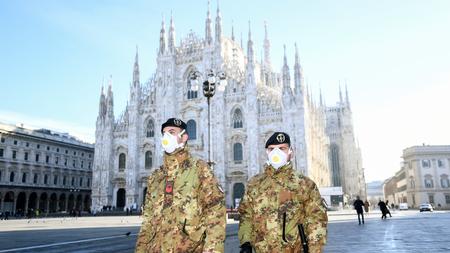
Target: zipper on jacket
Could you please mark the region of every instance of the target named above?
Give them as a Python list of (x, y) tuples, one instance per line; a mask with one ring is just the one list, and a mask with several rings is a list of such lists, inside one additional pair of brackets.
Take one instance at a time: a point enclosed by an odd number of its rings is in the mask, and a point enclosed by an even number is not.
[(282, 234), (282, 238), (284, 242), (287, 242), (285, 235), (286, 218), (286, 212), (284, 212), (283, 215), (283, 227)]

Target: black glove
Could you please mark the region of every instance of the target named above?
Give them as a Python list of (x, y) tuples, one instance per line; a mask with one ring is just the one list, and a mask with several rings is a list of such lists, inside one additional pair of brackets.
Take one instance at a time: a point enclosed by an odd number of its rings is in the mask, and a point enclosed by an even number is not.
[(252, 248), (250, 243), (248, 242), (246, 242), (239, 247), (241, 248), (240, 253), (252, 253)]

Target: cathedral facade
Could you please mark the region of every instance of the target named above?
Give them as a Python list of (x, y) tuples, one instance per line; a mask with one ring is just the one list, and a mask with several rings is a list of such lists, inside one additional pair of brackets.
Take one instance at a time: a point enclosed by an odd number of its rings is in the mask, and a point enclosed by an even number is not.
[[(285, 47), (282, 71), (275, 71), (271, 63), (269, 38), (266, 25), (262, 60), (256, 61), (250, 27), (245, 50), (242, 41), (235, 40), (234, 33), (229, 37), (223, 36), (220, 11), (218, 7), (214, 23), (208, 7), (205, 23), (205, 33), (202, 37), (191, 32), (176, 45), (175, 40), (175, 27), (172, 17), (167, 32), (164, 20), (161, 27), (156, 72), (145, 82), (140, 82), (138, 52), (136, 54), (128, 104), (121, 116), (115, 117), (113, 110), (113, 94), (111, 83), (105, 92), (102, 87), (97, 120), (92, 192), (92, 207), (97, 208), (107, 205), (119, 207), (138, 206), (144, 202), (148, 176), (162, 164), (163, 150), (160, 143), (162, 136), (160, 130), (161, 124), (171, 117), (180, 118), (186, 122), (189, 136), (188, 146), (192, 154), (207, 161), (210, 142), (214, 172), (225, 190), (227, 207), (235, 206), (244, 193), (246, 182), (253, 176), (261, 172), (267, 157), (264, 147), (265, 142), (274, 131), (283, 131), (289, 133), (294, 153), (294, 166), (299, 172), (309, 176), (321, 187), (333, 186), (329, 157), (330, 139), (327, 133), (327, 107), (321, 103), (316, 105), (304, 84), (303, 74), (296, 45), (292, 75), (289, 65)], [(189, 75), (194, 72), (207, 73), (210, 69), (225, 72), (227, 83), (217, 88), (216, 93), (211, 99), (211, 143), (208, 139), (208, 104), (201, 90), (194, 89)]]

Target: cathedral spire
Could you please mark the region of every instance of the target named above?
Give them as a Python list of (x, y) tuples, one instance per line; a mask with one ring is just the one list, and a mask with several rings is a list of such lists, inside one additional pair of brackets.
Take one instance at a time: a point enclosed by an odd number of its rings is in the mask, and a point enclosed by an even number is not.
[(248, 63), (253, 65), (254, 63), (254, 57), (253, 42), (251, 38), (251, 24), (249, 20), (248, 42), (247, 49), (247, 51)]
[(222, 30), (221, 17), (219, 5), (219, 0), (217, 0), (217, 12), (216, 16), (215, 31), (215, 37), (216, 43), (220, 44), (222, 37)]
[(303, 83), (303, 71), (301, 66), (300, 63), (297, 45), (295, 42), (295, 55), (294, 74), (295, 94), (300, 96), (304, 92)]
[(232, 40), (235, 41), (234, 30), (234, 23), (232, 20), (232, 25), (231, 29), (232, 27), (231, 36)]
[(320, 98), (320, 107), (323, 107), (324, 104), (323, 103), (322, 92), (320, 87), (319, 92), (320, 96), (319, 94)]
[(159, 54), (162, 55), (165, 53), (166, 49), (166, 42), (165, 25), (164, 18), (163, 16), (162, 21), (160, 33), (160, 39)]
[(114, 103), (112, 87), (112, 75), (110, 75), (110, 78), (108, 82), (109, 82), (107, 96), (106, 98), (107, 114), (108, 117), (113, 119), (114, 117), (114, 107), (113, 109)]
[(100, 97), (99, 106), (99, 117), (103, 117), (102, 118), (106, 115), (106, 100), (104, 90), (104, 81), (103, 79), (102, 84)]
[(210, 12), (210, 1), (208, 0), (207, 13), (207, 15), (205, 23), (205, 38), (207, 46), (212, 44), (212, 24)]
[(271, 68), (270, 51), (270, 42), (268, 36), (267, 22), (265, 20), (264, 22), (265, 35), (264, 44), (264, 62), (266, 69), (270, 69)]
[(171, 13), (170, 24), (169, 33), (168, 46), (169, 52), (173, 53), (175, 50), (175, 30), (173, 18), (172, 11)]
[(348, 92), (347, 85), (347, 81), (345, 84), (346, 101), (347, 108), (348, 107), (350, 107), (349, 97)]
[(287, 91), (288, 89), (291, 94), (290, 79), (290, 72), (289, 67), (287, 62), (286, 51), (286, 45), (284, 45), (284, 57), (283, 62), (284, 62), (282, 70), (283, 89), (283, 93), (284, 93), (286, 89)]
[(136, 44), (136, 52), (134, 65), (133, 74), (133, 85), (135, 86), (139, 85), (139, 71), (138, 54), (138, 47)]
[(342, 94), (341, 89), (340, 80), (339, 82), (339, 95), (341, 105), (343, 102)]

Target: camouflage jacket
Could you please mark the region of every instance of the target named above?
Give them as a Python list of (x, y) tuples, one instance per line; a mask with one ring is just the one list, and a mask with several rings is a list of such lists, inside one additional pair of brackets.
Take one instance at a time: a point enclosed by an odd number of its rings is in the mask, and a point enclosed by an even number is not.
[(309, 252), (315, 253), (322, 252), (322, 247), (326, 243), (327, 223), (327, 218), (326, 209), (322, 203), (320, 194), (315, 183), (307, 177), (299, 174), (292, 168), (292, 164), (290, 163), (276, 170), (272, 166), (266, 165), (264, 172), (253, 177), (248, 183), (246, 192), (239, 206), (240, 220), (238, 236), (241, 243), (250, 242), (253, 248), (258, 252), (271, 252), (276, 253), (293, 252), (304, 252), (301, 248), (301, 241), (299, 233), (299, 224), (303, 225), (309, 248)]
[(204, 161), (195, 159), (191, 157), (188, 150), (185, 148), (169, 155), (164, 154), (164, 164), (149, 177), (142, 225), (137, 241), (136, 252), (174, 253), (183, 252), (224, 252), (224, 247), (226, 220), (226, 211), (224, 203), (224, 194), (210, 168)]

